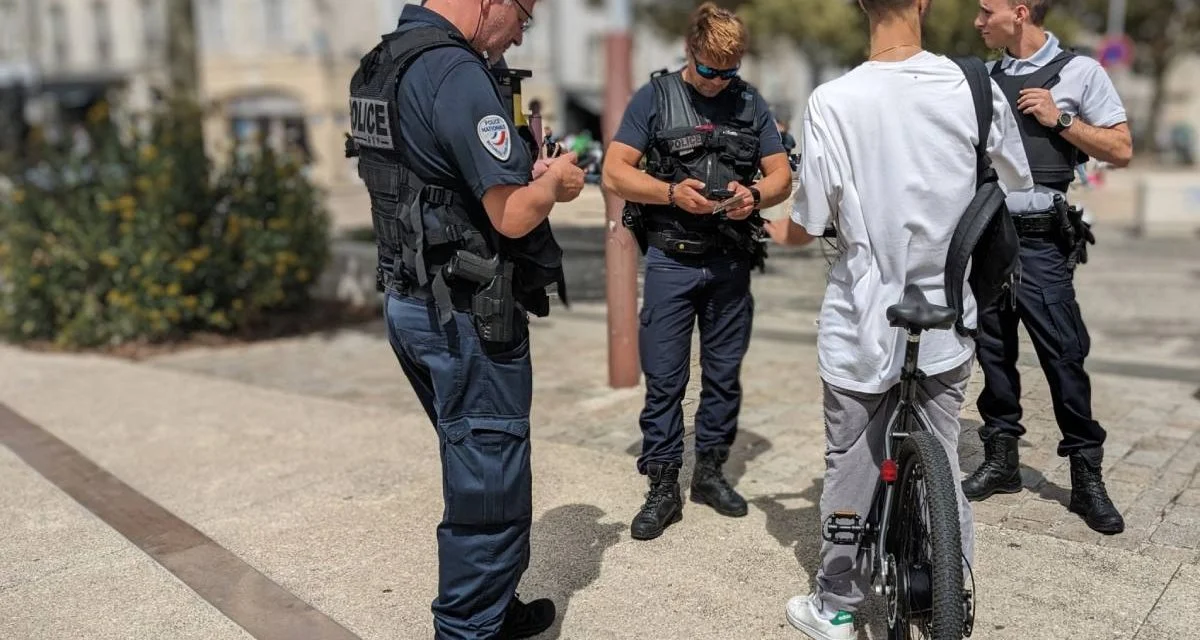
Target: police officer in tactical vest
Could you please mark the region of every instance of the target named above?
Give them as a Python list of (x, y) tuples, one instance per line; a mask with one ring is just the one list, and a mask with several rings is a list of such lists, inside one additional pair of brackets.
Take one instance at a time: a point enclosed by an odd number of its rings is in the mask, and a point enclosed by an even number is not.
[[(683, 396), (688, 382), (693, 325), (699, 321), (702, 389), (695, 419), (696, 464), (691, 487), (691, 500), (709, 505), (723, 515), (737, 517), (747, 514), (746, 501), (731, 488), (722, 471), (735, 438), (741, 399), (739, 371), (750, 338), (753, 303), (750, 292), (750, 271), (765, 258), (758, 209), (782, 202), (791, 192), (790, 168), (772, 115), (756, 89), (737, 76), (746, 45), (746, 28), (736, 15), (707, 2), (692, 14), (686, 37), (687, 65), (680, 71), (657, 74), (633, 96), (604, 160), (603, 185), (629, 203), (624, 218), (647, 256), (639, 340), (641, 365), (646, 377), (646, 398), (640, 421), (644, 442), (636, 468), (649, 477), (650, 490), (630, 529), (635, 539), (652, 539), (681, 517), (682, 502), (677, 478), (683, 457)], [(645, 172), (638, 168), (644, 155)]]
[(1090, 382), (1083, 365), (1089, 349), (1089, 337), (1076, 300), (1073, 279), (1075, 266), (1086, 261), (1086, 246), (1094, 240), (1078, 209), (1069, 205), (1065, 197), (1077, 166), (1089, 156), (1124, 168), (1132, 158), (1131, 137), (1122, 103), (1106, 73), (1095, 60), (1067, 52), (1043, 26), (1050, 0), (983, 0), (975, 25), (989, 47), (1005, 49), (1003, 59), (992, 65), (991, 74), (1014, 108), (1036, 187), (1032, 192), (1010, 192), (1007, 202), (1020, 238), (1021, 279), (1013, 297), (979, 312), (978, 359), (985, 375), (985, 386), (977, 405), (984, 422), (979, 432), (985, 447), (985, 462), (963, 482), (963, 490), (971, 500), (982, 500), (996, 493), (1013, 493), (1022, 490), (1017, 439), (1023, 435), (1020, 380), (1017, 369), (1018, 323), (1026, 325), (1050, 389), (1055, 417), (1062, 434), (1057, 454), (1069, 458), (1072, 488), (1069, 509), (1082, 517), (1091, 529), (1110, 535), (1122, 532), (1124, 520), (1107, 495), (1101, 472), (1105, 431), (1092, 416)]
[(553, 160), (537, 160), (517, 134), (512, 101), (504, 102), (495, 72), (507, 47), (520, 44), (537, 0), (428, 0), (422, 5), (406, 4), (397, 29), (365, 55), (350, 85), (351, 124), (346, 153), (358, 156), (359, 173), (369, 192), (378, 252), (378, 283), (385, 296), (388, 338), (401, 367), (437, 432), (443, 472), (444, 515), (438, 528), (439, 586), (433, 605), (435, 637), (461, 639), (526, 638), (552, 625), (556, 607), (547, 599), (522, 604), (514, 592), (529, 561), (531, 512), (529, 417), (532, 387), (526, 314), (545, 315), (549, 310), (546, 286), (562, 282), (561, 253), (546, 219), (554, 204), (577, 198), (585, 182), (570, 153)]

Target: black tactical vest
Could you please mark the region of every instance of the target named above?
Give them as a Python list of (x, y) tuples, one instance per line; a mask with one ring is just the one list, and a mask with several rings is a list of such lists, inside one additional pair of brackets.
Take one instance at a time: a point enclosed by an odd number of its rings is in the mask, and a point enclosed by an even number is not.
[[(347, 156), (359, 156), (358, 171), (368, 190), (378, 253), (377, 285), (380, 290), (390, 287), (402, 293), (417, 290), (431, 292), (437, 304), (441, 322), (449, 322), (452, 305), (463, 296), (452, 297), (451, 290), (469, 293), (479, 285), (447, 278), (444, 268), (459, 249), (488, 260), (496, 255), (513, 263), (513, 291), (516, 301), (527, 311), (541, 316), (550, 312), (545, 286), (558, 282), (560, 297), (566, 302), (560, 250), (546, 222), (520, 239), (508, 239), (494, 231), (483, 206), (465, 184), (428, 184), (409, 168), (405, 141), (399, 139), (401, 115), (396, 100), (398, 86), (404, 73), (420, 54), (439, 47), (458, 46), (480, 57), (458, 33), (435, 25), (421, 26), (386, 34), (380, 43), (364, 56), (350, 83), (351, 133), (347, 141)], [(501, 93), (494, 81), (490, 89)]]
[(1045, 66), (1030, 74), (1019, 76), (1006, 75), (998, 62), (994, 66), (990, 75), (1008, 99), (1020, 131), (1030, 166), (1034, 182), (1064, 192), (1075, 177), (1075, 167), (1086, 160), (1086, 156), (1058, 133), (1038, 122), (1035, 117), (1021, 113), (1016, 107), (1021, 90), (1027, 88), (1039, 88), (1050, 89), (1058, 83), (1062, 69), (1076, 54), (1063, 51)]
[[(711, 122), (696, 111), (681, 72), (657, 73), (652, 77), (656, 103), (656, 124), (645, 155), (647, 174), (668, 182), (678, 182), (688, 178), (694, 178), (704, 182), (709, 190), (723, 189), (733, 180), (750, 186), (760, 169), (761, 149), (757, 126), (756, 96), (753, 87), (736, 78), (726, 91), (737, 92), (737, 101), (732, 119), (722, 123)], [(643, 212), (650, 224), (668, 222), (691, 231), (714, 231), (717, 223), (716, 216), (694, 216), (675, 207), (663, 205), (642, 205)], [(729, 221), (729, 224), (738, 225), (747, 221)]]

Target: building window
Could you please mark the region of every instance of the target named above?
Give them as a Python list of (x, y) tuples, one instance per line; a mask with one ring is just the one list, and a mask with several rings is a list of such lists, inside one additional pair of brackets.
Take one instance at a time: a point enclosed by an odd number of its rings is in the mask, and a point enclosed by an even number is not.
[(64, 8), (59, 3), (51, 6), (49, 10), (53, 60), (56, 66), (61, 67), (67, 65), (68, 53), (68, 46), (66, 18)]
[(160, 4), (155, 0), (140, 0), (139, 4), (141, 11), (143, 48), (147, 57), (152, 57), (161, 54), (162, 44), (163, 23), (162, 16), (159, 10)]
[(107, 2), (103, 0), (95, 0), (92, 4), (92, 10), (95, 32), (97, 56), (100, 62), (105, 63), (112, 61), (112, 35)]

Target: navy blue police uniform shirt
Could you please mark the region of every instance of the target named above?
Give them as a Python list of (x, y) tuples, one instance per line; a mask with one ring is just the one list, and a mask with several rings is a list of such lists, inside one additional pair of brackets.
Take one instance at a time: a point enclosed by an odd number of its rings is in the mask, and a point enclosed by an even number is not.
[[(651, 134), (656, 126), (656, 103), (653, 83), (647, 83), (634, 94), (627, 107), (620, 126), (613, 139), (645, 153), (648, 149)], [(735, 114), (740, 98), (739, 93), (731, 87), (711, 98), (704, 96), (685, 83), (695, 109), (702, 116), (715, 123), (728, 122)], [(763, 157), (785, 152), (780, 134), (765, 100), (755, 91), (756, 113), (756, 128), (760, 141), (760, 150)]]
[[(525, 185), (531, 181), (532, 160), (528, 150), (516, 133), (516, 128), (494, 87), (490, 73), (480, 57), (459, 47), (442, 47), (425, 52), (414, 61), (397, 88), (401, 140), (412, 170), (425, 181), (446, 185), (462, 185), (480, 201), (490, 188), (500, 185)], [(403, 8), (398, 31), (430, 24), (457, 32), (455, 27), (440, 15), (420, 5), (410, 4)]]

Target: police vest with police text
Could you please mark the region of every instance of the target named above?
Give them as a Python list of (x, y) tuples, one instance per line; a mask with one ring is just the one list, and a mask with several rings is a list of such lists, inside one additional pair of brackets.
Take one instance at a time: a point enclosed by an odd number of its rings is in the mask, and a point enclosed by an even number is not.
[(1027, 88), (1037, 88), (1050, 89), (1059, 82), (1062, 70), (1076, 55), (1064, 50), (1045, 66), (1030, 74), (1015, 76), (1004, 74), (999, 62), (995, 64), (990, 75), (1008, 99), (1020, 132), (1031, 170), (1034, 182), (1065, 192), (1069, 185), (1074, 180), (1076, 166), (1087, 160), (1087, 156), (1058, 133), (1038, 122), (1034, 116), (1022, 113), (1016, 106), (1021, 91)]
[[(651, 80), (655, 92), (656, 110), (656, 123), (646, 154), (646, 172), (661, 180), (676, 183), (688, 178), (698, 179), (710, 189), (724, 189), (732, 180), (747, 185), (752, 184), (760, 168), (761, 148), (757, 124), (758, 118), (754, 88), (737, 78), (726, 91), (735, 92), (737, 101), (731, 120), (715, 123), (699, 114), (693, 104), (689, 89), (679, 71), (671, 73), (656, 73)], [(710, 230), (714, 223), (710, 216), (693, 216), (675, 207), (644, 204), (642, 209), (649, 220), (667, 218), (690, 230)]]
[[(420, 25), (406, 30), (403, 25), (364, 56), (350, 83), (351, 132), (347, 142), (347, 155), (358, 155), (358, 172), (368, 191), (378, 252), (377, 283), (381, 290), (387, 286), (402, 291), (417, 289), (430, 291), (436, 300), (443, 324), (450, 319), (452, 282), (446, 280), (443, 268), (459, 249), (487, 259), (497, 254), (514, 263), (514, 292), (522, 307), (538, 316), (549, 312), (545, 286), (558, 282), (565, 303), (560, 250), (546, 223), (520, 239), (508, 239), (495, 232), (482, 205), (465, 184), (428, 184), (409, 167), (405, 141), (400, 139), (400, 114), (396, 99), (400, 79), (419, 55), (427, 51), (450, 46), (462, 48), (485, 64), (459, 33), (433, 25)], [(493, 80), (491, 90), (501, 93)]]

